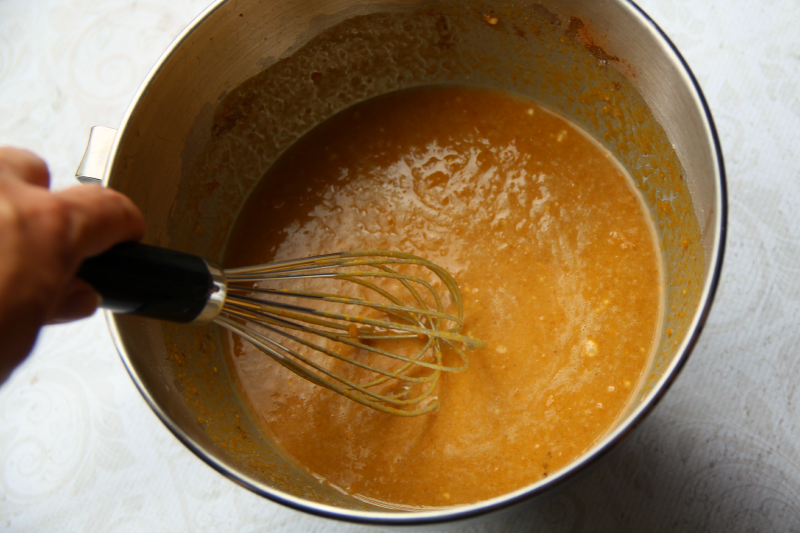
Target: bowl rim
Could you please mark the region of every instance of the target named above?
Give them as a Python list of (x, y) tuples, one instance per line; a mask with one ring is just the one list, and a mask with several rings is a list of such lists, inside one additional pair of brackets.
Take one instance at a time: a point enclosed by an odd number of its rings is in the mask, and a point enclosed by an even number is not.
[[(715, 196), (712, 216), (713, 236), (710, 273), (703, 286), (700, 302), (689, 327), (690, 332), (682, 341), (675, 356), (652, 388), (648, 400), (629, 413), (626, 420), (597, 443), (580, 458), (548, 478), (503, 495), (467, 505), (410, 512), (394, 511), (361, 511), (344, 509), (303, 499), (271, 487), (243, 472), (233, 470), (209, 454), (183, 430), (177, 422), (162, 409), (144, 385), (125, 349), (116, 319), (110, 311), (105, 311), (106, 321), (117, 350), (136, 387), (152, 410), (177, 439), (209, 466), (236, 484), (272, 501), (319, 517), (352, 523), (385, 526), (418, 526), (460, 521), (498, 512), (551, 491), (576, 477), (607, 454), (633, 432), (655, 408), (680, 373), (698, 341), (710, 313), (721, 275), (727, 232), (728, 204), (726, 177), (721, 144), (710, 109), (699, 84), (688, 64), (675, 45), (653, 19), (631, 0), (614, 0), (656, 38), (691, 90), (696, 108), (700, 110), (706, 131), (706, 140), (713, 149), (715, 172), (714, 180)], [(116, 163), (116, 156), (126, 134), (127, 127), (140, 101), (164, 66), (197, 27), (205, 22), (229, 0), (217, 0), (190, 22), (161, 55), (138, 89), (123, 117), (106, 166), (103, 183), (106, 187)]]

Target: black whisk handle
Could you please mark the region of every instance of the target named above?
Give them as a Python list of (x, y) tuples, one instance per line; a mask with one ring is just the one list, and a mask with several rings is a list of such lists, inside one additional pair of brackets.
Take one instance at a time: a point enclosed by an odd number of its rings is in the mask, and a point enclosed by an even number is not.
[(198, 256), (154, 246), (131, 242), (125, 242), (117, 245), (97, 256), (85, 260), (76, 275), (90, 284), (102, 297), (102, 307), (118, 313), (134, 314), (158, 319), (184, 323), (193, 322), (210, 322), (218, 313), (225, 295), (225, 281), (221, 271), (213, 264)]

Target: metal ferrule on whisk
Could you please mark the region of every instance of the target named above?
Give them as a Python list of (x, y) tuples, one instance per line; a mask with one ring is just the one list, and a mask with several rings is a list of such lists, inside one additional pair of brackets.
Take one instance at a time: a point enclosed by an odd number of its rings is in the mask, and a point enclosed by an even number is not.
[(223, 270), (215, 263), (207, 259), (203, 259), (209, 273), (210, 281), (207, 301), (200, 314), (190, 323), (198, 325), (211, 323), (218, 317), (224, 306), (227, 294), (227, 284), (226, 277)]

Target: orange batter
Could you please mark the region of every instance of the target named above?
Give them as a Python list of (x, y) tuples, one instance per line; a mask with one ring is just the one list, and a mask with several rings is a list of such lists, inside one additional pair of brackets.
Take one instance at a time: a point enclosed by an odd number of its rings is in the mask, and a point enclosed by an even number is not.
[(504, 494), (544, 478), (580, 456), (610, 429), (631, 400), (648, 363), (659, 328), (662, 275), (654, 231), (646, 210), (620, 167), (603, 148), (569, 122), (529, 100), (494, 90), (452, 86), (409, 89), (363, 102), (322, 123), (294, 144), (272, 167), (248, 201), (231, 236), (225, 262), (228, 267), (355, 249), (399, 250), (423, 256), (447, 268), (457, 279), (464, 295), (465, 333), (486, 341), (490, 348), (470, 353), (471, 365), (466, 372), (444, 375), (438, 394), (442, 404), (435, 413), (410, 419), (379, 413), (301, 380), (246, 343), (231, 338), (235, 374), (256, 421), (297, 463), (328, 483), (354, 496), (401, 507), (435, 507), (470, 503)]

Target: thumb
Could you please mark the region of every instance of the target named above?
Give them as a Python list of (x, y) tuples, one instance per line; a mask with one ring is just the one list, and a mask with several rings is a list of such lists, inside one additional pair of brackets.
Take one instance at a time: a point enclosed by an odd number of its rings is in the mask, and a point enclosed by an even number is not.
[(67, 286), (64, 291), (60, 304), (56, 306), (56, 310), (55, 315), (48, 320), (48, 324), (55, 324), (67, 322), (87, 317), (93, 314), (102, 301), (101, 297), (97, 293), (88, 283), (78, 278), (74, 278)]

